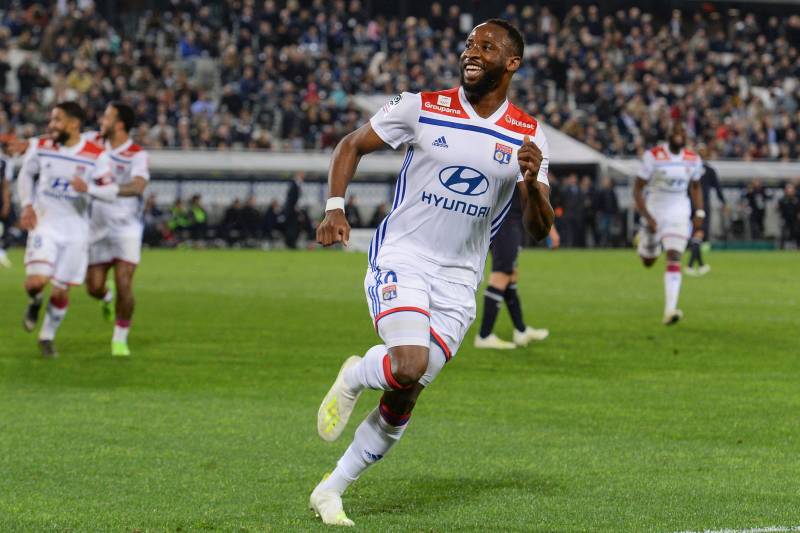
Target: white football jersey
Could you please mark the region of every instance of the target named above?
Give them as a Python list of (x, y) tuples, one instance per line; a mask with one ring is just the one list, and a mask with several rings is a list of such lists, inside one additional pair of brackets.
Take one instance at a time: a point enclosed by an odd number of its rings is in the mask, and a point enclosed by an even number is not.
[[(84, 139), (72, 147), (64, 147), (47, 138), (31, 139), (18, 175), (18, 189), (22, 205), (32, 204), (37, 214), (37, 231), (48, 231), (83, 238), (88, 237), (88, 214), (89, 196), (75, 191), (71, 186), (71, 182), (74, 177), (79, 177), (88, 183), (94, 182), (99, 185), (110, 184), (110, 170), (109, 159), (102, 147)], [(33, 179), (38, 173), (39, 177), (33, 194)]]
[(405, 143), (408, 148), (397, 181), (392, 209), (377, 229), (370, 246), (369, 260), (372, 270), (406, 269), (475, 288), (480, 284), (490, 240), (500, 227), (511, 206), (512, 194), (517, 181), (523, 181), (516, 154), (527, 134), (544, 154), (537, 180), (547, 184), (549, 152), (544, 133), (535, 120), (506, 100), (491, 117), (482, 118), (474, 111), (460, 87), (438, 92), (406, 93), (396, 96), (371, 118), (371, 126), (380, 138), (394, 149)]
[(703, 173), (702, 159), (694, 152), (684, 149), (678, 154), (671, 154), (667, 144), (663, 144), (645, 152), (638, 176), (648, 182), (647, 193), (647, 207), (651, 212), (660, 213), (676, 211), (690, 211), (690, 205), (687, 193), (690, 182), (700, 180)]
[[(88, 138), (103, 146), (109, 156), (113, 180), (115, 184), (121, 185), (131, 182), (135, 176), (139, 176), (150, 181), (148, 153), (141, 147), (130, 139), (114, 149), (97, 131), (82, 133), (83, 138)], [(131, 226), (136, 227), (142, 224), (143, 201), (141, 196), (123, 197), (119, 196), (111, 202), (93, 201), (91, 214), (92, 226), (110, 226), (117, 228)]]

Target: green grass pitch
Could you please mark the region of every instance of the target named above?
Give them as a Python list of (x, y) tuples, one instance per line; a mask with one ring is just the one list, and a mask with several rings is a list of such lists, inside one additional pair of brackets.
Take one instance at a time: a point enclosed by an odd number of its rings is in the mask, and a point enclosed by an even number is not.
[[(713, 253), (713, 272), (703, 279), (684, 278), (681, 303), (686, 320), (672, 329), (661, 326), (663, 260), (651, 271), (641, 268), (633, 251), (527, 252), (521, 258), (520, 294), (529, 323), (552, 330), (546, 342), (511, 352), (476, 351), (471, 345), (474, 326), (460, 352), (421, 398), (403, 441), (346, 493), (345, 507), (360, 531), (670, 531), (800, 525), (800, 256), (795, 253)], [(111, 326), (100, 319), (99, 305), (77, 288), (57, 341), (62, 358), (50, 362), (39, 358), (34, 338), (19, 326), (23, 309), (21, 254), (16, 251), (13, 270), (0, 271), (0, 531), (224, 531), (241, 532), (321, 530), (306, 505), (310, 491), (348, 445), (357, 424), (377, 402), (377, 392), (364, 394), (341, 441), (326, 444), (316, 436), (315, 413), (342, 360), (375, 344), (362, 287), (366, 256), (334, 252), (146, 251), (136, 282), (138, 305), (131, 337), (132, 359), (115, 361), (108, 355)], [(508, 339), (512, 329), (504, 309), (497, 332)]]

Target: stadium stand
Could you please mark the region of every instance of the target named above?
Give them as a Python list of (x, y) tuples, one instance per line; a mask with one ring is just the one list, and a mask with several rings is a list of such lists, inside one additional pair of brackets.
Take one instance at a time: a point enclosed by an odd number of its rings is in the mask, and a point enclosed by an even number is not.
[[(487, 10), (465, 2), (414, 4), (413, 14), (377, 14), (357, 0), (261, 1), (246, 0), (147, 2), (130, 3), (134, 12), (117, 13), (115, 2), (15, 2), (0, 13), (0, 134), (25, 138), (42, 133), (49, 108), (57, 100), (78, 99), (94, 121), (109, 100), (121, 99), (133, 104), (140, 119), (134, 137), (147, 148), (174, 150), (153, 155), (159, 178), (152, 185), (149, 243), (172, 245), (193, 237), (246, 245), (282, 242), (290, 165), (278, 171), (288, 155), (311, 161), (305, 150), (330, 151), (343, 135), (365, 121), (386, 95), (405, 90), (415, 91), (458, 84), (457, 56), (466, 32)], [(525, 68), (517, 75), (512, 98), (536, 116), (612, 160), (604, 173), (552, 165), (553, 202), (561, 213), (557, 226), (565, 234), (564, 245), (626, 245), (635, 227), (627, 182), (636, 170), (643, 148), (661, 140), (673, 119), (684, 120), (693, 144), (706, 143), (713, 158), (733, 158), (720, 174), (737, 173), (726, 189), (730, 210), (712, 224), (712, 234), (721, 240), (795, 234), (777, 205), (783, 195), (774, 189), (760, 213), (748, 199), (748, 180), (763, 175), (763, 165), (800, 159), (800, 54), (800, 17), (762, 9), (755, 14), (705, 4), (703, 9), (671, 10), (651, 4), (617, 11), (605, 3), (572, 6), (559, 11), (515, 1), (491, 12), (520, 26), (527, 42)], [(352, 184), (367, 227), (382, 204), (392, 201), (389, 173)], [(323, 163), (310, 170), (297, 211), (305, 235), (310, 236), (324, 195)], [(201, 195), (208, 218), (203, 228), (183, 226), (173, 201), (180, 199), (188, 206), (193, 195)], [(237, 199), (254, 198), (261, 224), (242, 225), (229, 211)], [(187, 149), (214, 150), (218, 153), (188, 156), (203, 169), (209, 169), (209, 155), (220, 168), (211, 173), (187, 168)], [(244, 149), (267, 151), (271, 158), (233, 152)], [(768, 183), (773, 188), (797, 175), (789, 173)], [(243, 167), (259, 169), (260, 175), (244, 174)], [(376, 160), (383, 170), (394, 166)]]
[[(149, 148), (246, 148), (279, 150), (328, 149), (367, 116), (354, 104), (351, 94), (413, 91), (457, 84), (456, 59), (470, 19), (456, 4), (445, 7), (435, 1), (425, 16), (389, 17), (371, 14), (358, 0), (263, 2), (228, 0), (213, 5), (184, 0), (159, 4), (159, 9), (113, 23), (97, 13), (92, 2), (50, 2), (51, 7), (13, 5), (3, 13), (0, 31), (0, 77), (4, 90), (0, 132), (13, 130), (20, 135), (31, 135), (45, 123), (47, 106), (57, 100), (77, 97), (96, 115), (108, 99), (122, 98), (133, 103), (142, 119), (137, 140)], [(672, 118), (686, 119), (693, 141), (707, 143), (718, 157), (785, 160), (800, 158), (797, 132), (800, 128), (800, 16), (754, 15), (736, 10), (721, 12), (708, 3), (705, 12), (648, 13), (637, 7), (616, 11), (577, 4), (562, 14), (516, 1), (497, 13), (520, 26), (528, 43), (527, 60), (513, 95), (528, 111), (607, 155), (635, 155), (662, 137)]]

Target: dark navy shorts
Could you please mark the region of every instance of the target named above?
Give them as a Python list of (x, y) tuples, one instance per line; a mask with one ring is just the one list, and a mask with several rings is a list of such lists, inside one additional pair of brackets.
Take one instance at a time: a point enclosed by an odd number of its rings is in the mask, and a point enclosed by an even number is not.
[(521, 221), (517, 219), (509, 218), (503, 224), (492, 242), (491, 247), (492, 264), (491, 268), (492, 272), (499, 272), (511, 274), (516, 267), (518, 256), (523, 243), (523, 230)]

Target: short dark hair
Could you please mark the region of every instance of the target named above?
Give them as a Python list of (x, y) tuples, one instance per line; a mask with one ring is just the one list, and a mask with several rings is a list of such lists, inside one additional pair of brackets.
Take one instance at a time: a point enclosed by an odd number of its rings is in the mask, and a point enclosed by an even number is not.
[(135, 124), (135, 113), (133, 109), (130, 105), (119, 101), (114, 101), (108, 104), (117, 111), (117, 118), (123, 123), (126, 133), (131, 131)]
[(55, 105), (54, 108), (61, 109), (64, 113), (70, 117), (78, 119), (81, 124), (85, 121), (85, 115), (84, 111), (80, 105), (76, 102), (72, 101), (63, 101), (65, 102), (60, 102)]
[(524, 40), (520, 31), (510, 22), (504, 19), (495, 18), (484, 21), (484, 24), (492, 24), (500, 27), (507, 31), (508, 36), (512, 43), (514, 54), (522, 58), (524, 51)]

